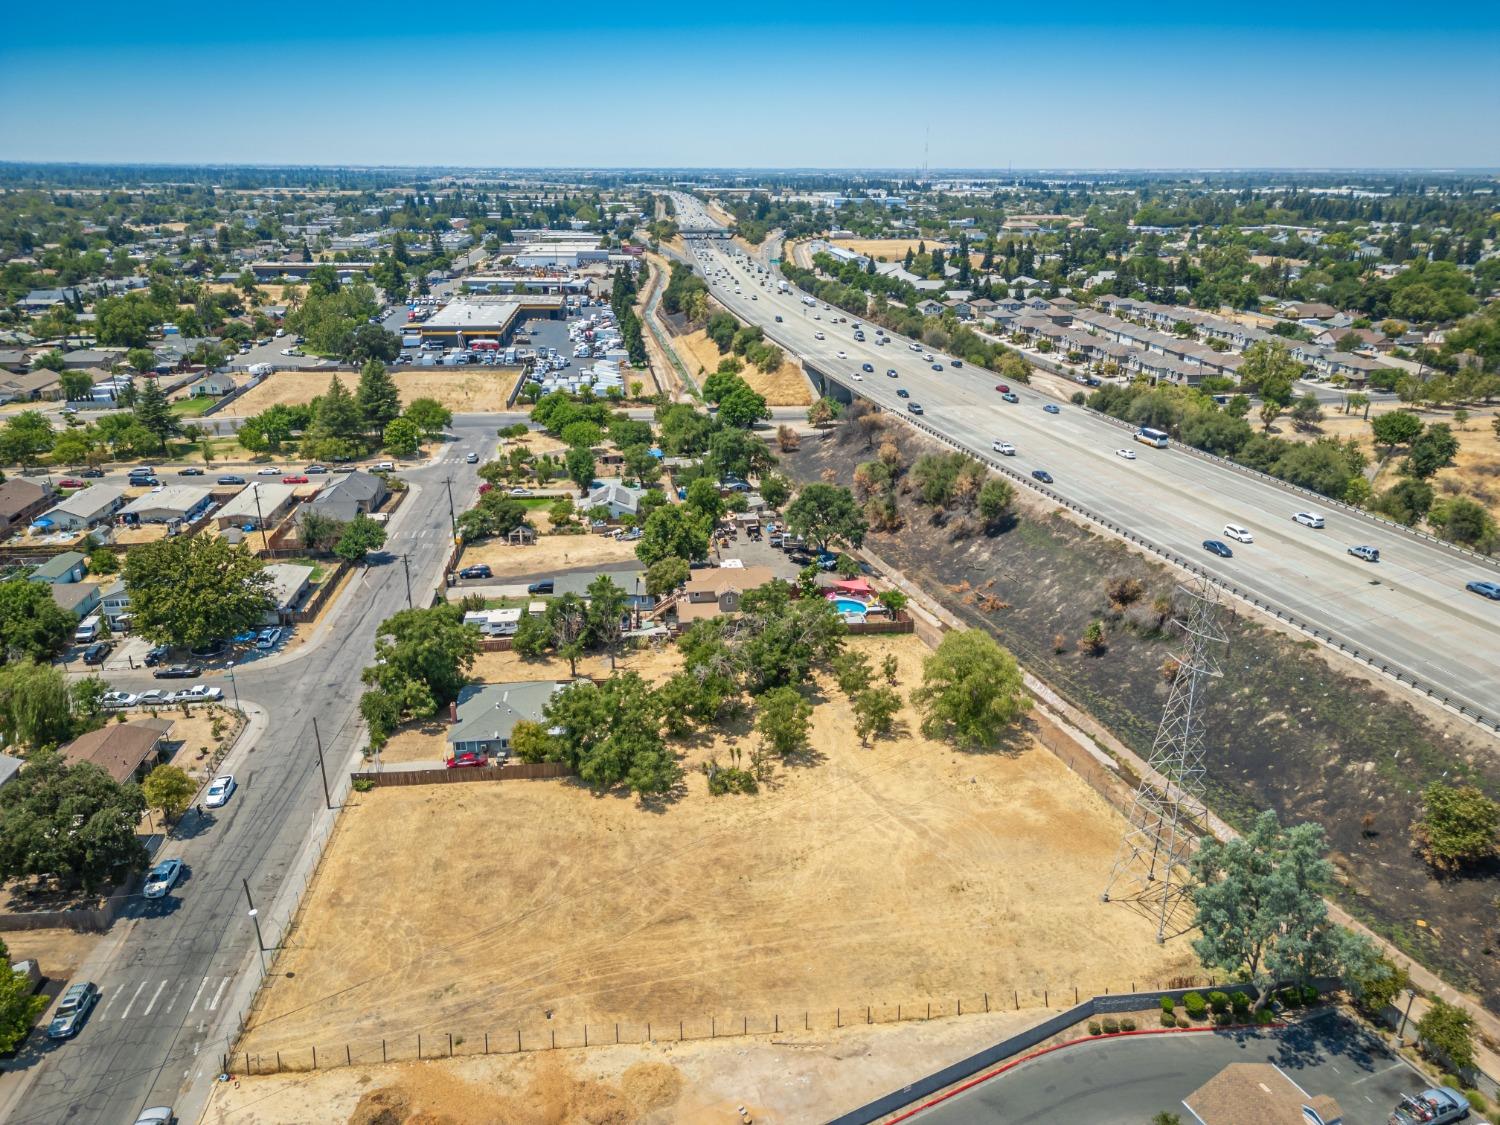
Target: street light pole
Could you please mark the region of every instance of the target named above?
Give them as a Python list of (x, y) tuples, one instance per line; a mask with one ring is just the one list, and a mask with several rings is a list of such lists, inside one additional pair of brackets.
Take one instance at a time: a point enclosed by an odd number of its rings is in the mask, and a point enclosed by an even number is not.
[(452, 488), (453, 477), (449, 476), (443, 479), (447, 488), (447, 492), (450, 512), (450, 536), (456, 539), (456, 519)]
[(254, 924), (262, 967), (263, 976), (266, 970), (265, 957), (266, 948), (258, 918), (258, 912), (254, 905), (247, 879), (242, 877), (242, 883), (249, 907), (248, 913)]
[(409, 556), (404, 554), (401, 557), (403, 565), (405, 577), (406, 592), (408, 604), (408, 610), (413, 608), (409, 562)]
[(316, 717), (312, 718), (312, 723), (323, 786), (325, 793), (325, 805), (329, 810), (333, 810), (328, 784), (321, 741)]
[(251, 486), (255, 501), (257, 510), (257, 522), (262, 533), (263, 543), (263, 550), (269, 551), (268, 540), (268, 536), (263, 515), (259, 493), (259, 484), (256, 483)]

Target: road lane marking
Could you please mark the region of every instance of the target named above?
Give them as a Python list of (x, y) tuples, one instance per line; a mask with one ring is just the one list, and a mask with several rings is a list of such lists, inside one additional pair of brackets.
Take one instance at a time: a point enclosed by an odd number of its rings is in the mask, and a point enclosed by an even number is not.
[(231, 978), (226, 976), (219, 986), (213, 997), (208, 1004), (208, 1010), (216, 1010), (221, 997)]
[(195, 992), (189, 1010), (190, 1013), (195, 1010), (199, 999), (208, 981), (208, 977), (205, 976)]
[(176, 1001), (180, 997), (185, 986), (185, 982), (179, 981), (176, 987), (170, 997), (164, 1009), (165, 1012), (170, 1012), (175, 1005)]
[(119, 1018), (123, 1020), (129, 1017), (131, 1008), (145, 987), (147, 982), (143, 981), (132, 996), (125, 1009), (121, 1014)]
[(162, 980), (153, 994), (142, 1014), (149, 1015), (153, 1009), (157, 1001), (168, 982), (167, 980)]

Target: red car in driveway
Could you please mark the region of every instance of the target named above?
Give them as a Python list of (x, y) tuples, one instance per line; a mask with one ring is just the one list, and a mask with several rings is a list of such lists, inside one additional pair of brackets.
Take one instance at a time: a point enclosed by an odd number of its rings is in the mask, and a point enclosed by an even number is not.
[(83, 480), (69, 477), (64, 477), (58, 483), (59, 487), (70, 489), (77, 489), (86, 487), (88, 482)]
[(455, 752), (454, 756), (446, 760), (446, 768), (485, 767), (489, 764), (487, 755), (480, 751), (464, 750)]
[(287, 475), (282, 478), (282, 484), (296, 485), (309, 483), (309, 478), (305, 475)]

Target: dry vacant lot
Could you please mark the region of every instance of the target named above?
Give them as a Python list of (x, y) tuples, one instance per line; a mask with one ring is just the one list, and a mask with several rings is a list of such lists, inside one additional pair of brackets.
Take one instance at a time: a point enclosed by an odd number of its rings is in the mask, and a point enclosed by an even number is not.
[(421, 1063), (342, 1067), (316, 1073), (244, 1078), (234, 1084), (216, 1084), (204, 1121), (210, 1125), (322, 1125), (333, 1122), (367, 1125), (414, 1121), (461, 1125), (552, 1125), (576, 1122), (615, 1125), (690, 1121), (694, 1125), (741, 1125), (740, 1106), (763, 1124), (825, 1120), (1031, 1026), (1046, 1013), (1030, 1009), (924, 1022), (846, 1026), (842, 1030), (784, 1031), (778, 1035), (537, 1052), (514, 1056), (467, 1057)]
[(460, 566), (487, 563), (492, 567), (494, 584), (504, 584), (504, 579), (530, 575), (546, 575), (562, 570), (637, 560), (634, 543), (590, 533), (572, 535), (540, 534), (533, 545), (513, 546), (502, 540), (492, 540), (465, 547)]
[[(519, 373), (518, 369), (501, 367), (481, 368), (466, 367), (393, 371), (393, 379), (404, 403), (419, 397), (434, 398), (454, 412), (496, 412), (504, 410), (506, 398)], [(301, 405), (326, 392), (333, 375), (337, 374), (348, 390), (353, 391), (358, 383), (359, 372), (346, 370), (293, 371), (285, 370), (276, 372), (236, 401), (234, 414), (252, 415), (278, 404)]]
[[(933, 1001), (936, 1012), (979, 1008), (986, 993), (1040, 1003), (1042, 990), (1119, 988), (1192, 970), (1186, 942), (1157, 946), (1151, 925), (1133, 913), (1098, 901), (1122, 829), (1121, 819), (1052, 755), (1021, 736), (1008, 752), (965, 754), (917, 736), (909, 711), (897, 737), (861, 748), (846, 700), (820, 678), (809, 760), (781, 767), (757, 796), (710, 797), (696, 764), (710, 753), (729, 761), (729, 735), (689, 749), (684, 796), (646, 808), (626, 794), (595, 795), (580, 784), (558, 780), (375, 789), (348, 807), (240, 1048), (307, 1065), (306, 1051), (378, 1059), (383, 1037), (398, 1057), (410, 1057), (419, 1033), (430, 1047), (454, 1033), (462, 1052), (479, 1051), (485, 1034), (572, 1046), (589, 1026), (595, 1042), (620, 1023), (622, 1040), (639, 1040), (649, 1020), (657, 1037), (707, 1034), (711, 1018), (729, 1026), (811, 1022), (816, 1029), (869, 1004), (879, 1020)], [(898, 656), (902, 692), (917, 683), (924, 647), (908, 636), (854, 639), (877, 664), (887, 651)]]
[[(834, 240), (834, 245), (846, 248), (856, 253), (872, 257), (879, 261), (895, 261), (904, 259), (907, 250), (917, 253), (924, 240), (920, 239), (842, 239)], [(924, 241), (929, 251), (938, 246), (945, 246), (949, 244), (946, 240), (933, 239)]]
[[(746, 366), (740, 373), (747, 383), (772, 406), (790, 406), (809, 405), (812, 401), (811, 387), (799, 364), (788, 358), (777, 371), (767, 374), (752, 366)], [(706, 377), (716, 370), (723, 357), (704, 331), (700, 330), (674, 338), (674, 343), (689, 372), (700, 386)]]

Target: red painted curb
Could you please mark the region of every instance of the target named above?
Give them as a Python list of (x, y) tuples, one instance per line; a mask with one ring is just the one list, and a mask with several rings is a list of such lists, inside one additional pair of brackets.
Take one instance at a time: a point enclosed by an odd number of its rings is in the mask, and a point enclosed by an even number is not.
[(1095, 1036), (1091, 1035), (1052, 1045), (1008, 1061), (990, 1072), (968, 1080), (960, 1085), (896, 1116), (886, 1119), (885, 1125), (895, 1125), (1031, 1060), (1064, 1048), (1084, 1043), (1134, 1036), (1186, 1034), (1246, 1029), (1257, 1030), (1264, 1027), (1279, 1028), (1286, 1026), (1284, 1022), (1277, 1021), (1270, 1024), (1249, 1024), (1184, 1028), (1139, 1029)]

